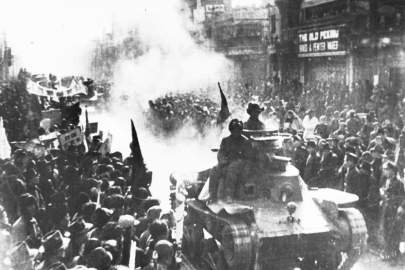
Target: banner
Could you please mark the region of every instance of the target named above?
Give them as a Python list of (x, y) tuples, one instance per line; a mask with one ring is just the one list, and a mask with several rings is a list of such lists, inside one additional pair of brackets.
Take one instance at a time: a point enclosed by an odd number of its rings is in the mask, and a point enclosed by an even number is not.
[(68, 77), (64, 77), (59, 80), (57, 80), (56, 76), (51, 76), (48, 78), (43, 75), (34, 75), (29, 79), (27, 79), (27, 91), (31, 94), (50, 98), (54, 99), (58, 99), (61, 97), (73, 96), (75, 95), (82, 94), (87, 95), (88, 91), (87, 87), (83, 84), (83, 80), (81, 78), (73, 76)]
[(77, 146), (82, 144), (83, 142), (83, 136), (79, 127), (75, 129), (70, 131), (66, 133), (59, 136), (59, 141), (60, 145), (63, 150), (67, 150), (69, 147), (70, 146)]
[(13, 142), (16, 148), (23, 149), (33, 154), (38, 158), (45, 156), (47, 153), (46, 146), (42, 144), (41, 143), (38, 139), (33, 139), (27, 142)]
[(58, 131), (57, 131), (44, 135), (39, 136), (39, 139), (41, 142), (54, 140), (57, 139), (60, 134)]

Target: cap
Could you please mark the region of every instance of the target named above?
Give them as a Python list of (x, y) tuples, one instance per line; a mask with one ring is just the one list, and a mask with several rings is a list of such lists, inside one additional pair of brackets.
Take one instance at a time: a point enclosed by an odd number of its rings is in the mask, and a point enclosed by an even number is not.
[(81, 234), (89, 232), (93, 225), (84, 221), (83, 218), (79, 218), (74, 221), (68, 226), (68, 231), (73, 235)]
[(264, 111), (264, 108), (259, 106), (258, 104), (254, 103), (249, 103), (248, 105), (247, 112), (249, 115), (254, 112), (258, 112), (260, 113)]
[(158, 263), (159, 261), (163, 261), (174, 256), (174, 248), (172, 243), (166, 240), (160, 240), (155, 244), (155, 248), (154, 250), (156, 253)]
[(65, 249), (69, 246), (70, 239), (68, 238), (63, 237), (60, 231), (56, 230), (57, 231), (52, 231), (47, 234), (43, 237), (42, 242), (44, 249), (45, 253), (53, 252), (61, 249)]

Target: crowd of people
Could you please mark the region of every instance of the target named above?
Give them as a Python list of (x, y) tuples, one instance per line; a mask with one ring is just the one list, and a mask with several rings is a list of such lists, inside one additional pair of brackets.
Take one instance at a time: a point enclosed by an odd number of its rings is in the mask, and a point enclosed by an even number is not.
[[(102, 133), (91, 137), (87, 129), (82, 131), (79, 116), (82, 112), (79, 103), (75, 103), (74, 99), (67, 99), (64, 103), (52, 104), (62, 109), (62, 117), (60, 123), (52, 125), (47, 131), (39, 125), (31, 128), (35, 131), (20, 138), (30, 139), (53, 132), (64, 134), (78, 129), (87, 140), (62, 146), (61, 142), (47, 143), (46, 150), (40, 154), (30, 149), (13, 145), (11, 157), (0, 160), (0, 269), (37, 270), (90, 269), (104, 270), (117, 269), (180, 269), (179, 260), (176, 255), (176, 241), (172, 236), (175, 225), (173, 212), (169, 209), (163, 209), (160, 200), (152, 197), (149, 190), (152, 176), (143, 163), (138, 143), (131, 143), (132, 154), (125, 158), (120, 152), (102, 151), (103, 143)], [(9, 96), (1, 113), (4, 118), (8, 137), (14, 139), (13, 125), (25, 124), (28, 122), (14, 117), (25, 117), (23, 109), (18, 115), (11, 115), (10, 106), (25, 96), (3, 88), (2, 95)], [(26, 95), (37, 102), (39, 98)], [(25, 106), (31, 106), (28, 100)]]
[[(87, 149), (82, 145), (72, 146), (64, 150), (55, 147), (47, 150), (47, 155), (37, 156), (25, 149), (14, 149), (11, 158), (0, 161), (0, 210), (1, 242), (0, 267), (7, 269), (42, 269), (93, 268), (101, 270), (135, 266), (141, 269), (153, 269), (157, 264), (166, 269), (176, 269), (180, 268), (176, 255), (176, 242), (172, 235), (175, 225), (173, 211), (163, 211), (159, 201), (151, 196), (149, 189), (151, 177), (143, 166), (134, 166), (138, 153), (132, 144), (132, 155), (124, 158), (120, 152), (106, 153), (99, 150), (103, 141), (99, 134), (88, 141)], [(278, 95), (276, 90), (254, 98), (258, 104), (248, 102), (253, 99), (249, 85), (238, 84), (240, 89), (229, 96), (231, 106), (245, 107), (251, 117), (246, 123), (239, 122), (234, 125), (253, 130), (270, 128), (292, 134), (292, 139), (286, 146), (286, 152), (309, 187), (328, 187), (352, 192), (359, 196), (358, 208), (364, 213), (370, 232), (370, 242), (381, 243), (378, 232), (382, 232), (386, 258), (394, 258), (398, 255), (405, 218), (404, 190), (405, 146), (405, 133), (400, 104), (389, 106), (393, 99), (388, 95), (382, 96), (383, 88), (376, 88), (370, 93), (370, 97), (358, 100), (369, 101), (358, 111), (353, 110), (358, 101), (346, 102), (353, 98), (349, 91), (333, 91), (340, 85), (319, 83), (301, 89), (299, 83), (291, 83), (291, 95)], [(81, 109), (74, 99), (67, 99), (57, 103), (44, 101), (26, 93), (23, 86), (17, 82), (2, 87), (0, 114), (3, 118), (9, 141), (33, 138), (51, 131), (57, 131), (62, 134), (80, 127), (79, 116)], [(156, 133), (171, 134), (184, 125), (190, 123), (198, 127), (201, 133), (217, 124), (220, 104), (212, 101), (206, 93), (173, 93), (149, 102), (149, 116)], [(47, 131), (39, 127), (41, 109), (56, 108), (62, 111), (62, 121)]]
[(96, 150), (99, 142), (96, 138), (89, 146), (89, 151), (85, 152), (83, 146), (71, 146), (66, 152), (59, 149), (50, 149), (47, 155), (39, 158), (27, 151), (20, 149), (15, 150), (10, 159), (2, 160), (0, 164), (1, 232), (1, 259), (0, 264), (2, 269), (46, 270), (51, 269), (58, 270), (70, 268), (83, 269), (90, 268), (99, 270), (120, 269), (131, 266), (141, 269), (154, 269), (155, 265), (159, 265), (165, 269), (179, 269), (175, 254), (175, 242), (172, 237), (172, 232), (175, 225), (173, 211), (163, 211), (158, 199), (151, 197), (149, 189), (151, 181), (150, 173), (142, 173), (142, 167), (133, 166), (136, 157), (132, 156), (124, 158), (120, 152), (103, 155)]
[[(405, 158), (404, 154), (405, 140), (405, 132), (402, 121), (393, 122), (389, 120), (379, 121), (373, 111), (366, 113), (358, 113), (347, 106), (344, 110), (325, 114), (318, 117), (315, 111), (310, 109), (305, 112), (302, 120), (298, 114), (292, 100), (291, 108), (282, 107), (285, 114), (283, 118), (275, 117), (279, 131), (287, 132), (292, 135), (291, 140), (285, 141), (285, 154), (290, 157), (293, 163), (298, 169), (302, 178), (310, 188), (333, 188), (356, 194), (360, 198), (356, 206), (365, 215), (370, 234), (370, 242), (384, 251), (384, 258), (391, 259), (397, 259), (400, 252), (400, 243), (405, 241), (405, 201), (404, 178)], [(259, 124), (252, 129), (263, 129)], [(265, 109), (261, 107), (260, 112)], [(242, 127), (246, 128), (247, 123)]]
[(151, 126), (154, 130), (156, 134), (171, 134), (187, 124), (194, 125), (202, 135), (210, 127), (214, 125), (219, 111), (219, 105), (214, 102), (203, 93), (171, 93), (152, 101), (149, 101), (149, 110), (147, 115), (153, 125)]

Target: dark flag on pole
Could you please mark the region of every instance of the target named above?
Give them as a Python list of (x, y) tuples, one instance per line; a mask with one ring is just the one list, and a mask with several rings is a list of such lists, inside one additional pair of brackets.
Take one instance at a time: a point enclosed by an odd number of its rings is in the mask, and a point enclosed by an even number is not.
[(137, 133), (132, 118), (131, 120), (131, 125), (132, 141), (130, 145), (131, 151), (131, 155), (133, 160), (132, 165), (133, 163), (132, 170), (132, 183), (134, 186), (141, 187), (149, 188), (152, 178), (152, 172), (148, 171), (144, 162)]
[(86, 108), (85, 113), (85, 134), (86, 138), (89, 137), (91, 132), (90, 131), (90, 125), (88, 116), (88, 112)]
[(228, 107), (228, 103), (226, 98), (222, 90), (220, 83), (218, 81), (218, 85), (221, 97), (221, 108), (217, 118), (217, 123), (218, 125), (222, 124), (227, 120), (230, 115), (230, 112)]
[(132, 119), (131, 120), (131, 127), (132, 141), (130, 146), (131, 148), (131, 152), (134, 159), (134, 163), (136, 167), (143, 168), (145, 168), (145, 166), (142, 153), (140, 147), (138, 136)]
[(91, 134), (89, 119), (88, 116), (88, 112), (86, 108), (85, 113), (85, 130), (84, 135), (85, 133), (85, 139), (88, 147), (90, 147), (91, 143), (90, 133)]

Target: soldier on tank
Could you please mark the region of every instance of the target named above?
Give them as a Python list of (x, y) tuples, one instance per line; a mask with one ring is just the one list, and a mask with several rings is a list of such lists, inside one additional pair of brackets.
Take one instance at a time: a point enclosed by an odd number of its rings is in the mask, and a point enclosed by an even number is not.
[(225, 199), (229, 200), (234, 197), (243, 175), (246, 171), (246, 162), (252, 157), (252, 148), (250, 143), (246, 137), (242, 135), (243, 123), (237, 119), (233, 119), (229, 125), (229, 130), (232, 134), (222, 140), (218, 154), (218, 165), (211, 170), (209, 189), (211, 201), (215, 201), (218, 199)]
[(249, 130), (263, 130), (266, 128), (265, 127), (264, 123), (259, 120), (259, 117), (260, 113), (264, 111), (264, 108), (260, 107), (258, 104), (254, 103), (249, 103), (248, 105), (247, 112), (250, 116), (248, 120), (243, 124), (243, 128)]

